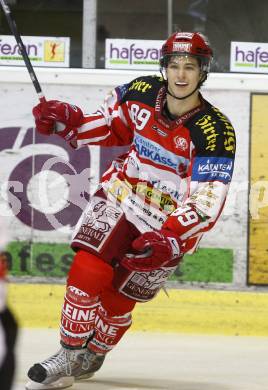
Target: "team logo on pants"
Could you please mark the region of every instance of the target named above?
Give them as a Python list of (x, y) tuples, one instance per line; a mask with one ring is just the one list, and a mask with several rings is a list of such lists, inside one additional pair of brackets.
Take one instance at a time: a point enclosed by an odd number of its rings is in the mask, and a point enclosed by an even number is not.
[(75, 237), (73, 241), (74, 244), (78, 243), (91, 248), (99, 252), (110, 235), (113, 231), (116, 225), (123, 213), (120, 208), (116, 208), (106, 200), (98, 197), (94, 197), (90, 206), (86, 212), (84, 216), (83, 220), (78, 232)]
[(120, 292), (128, 297), (137, 301), (144, 302), (151, 300), (154, 297), (164, 284), (170, 275), (175, 271), (176, 267), (162, 267), (158, 269), (146, 272), (137, 271), (127, 272), (125, 273), (121, 271), (120, 275), (121, 281), (117, 280), (116, 283)]

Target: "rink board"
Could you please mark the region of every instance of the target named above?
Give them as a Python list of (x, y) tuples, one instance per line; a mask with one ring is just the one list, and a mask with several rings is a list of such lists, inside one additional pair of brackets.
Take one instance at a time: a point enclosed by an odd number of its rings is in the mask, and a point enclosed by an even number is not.
[[(248, 292), (205, 290), (180, 290), (170, 289), (168, 298), (162, 291), (153, 301), (137, 305), (133, 314), (133, 325), (131, 329), (135, 331), (170, 332), (181, 333), (204, 334), (268, 336), (268, 294), (259, 292)], [(14, 311), (22, 328), (57, 328), (60, 320), (60, 312), (64, 291), (64, 285), (34, 284), (9, 284), (9, 304)]]
[[(32, 243), (26, 241), (10, 242), (5, 251), (10, 276), (21, 277), (40, 277), (46, 280), (49, 278), (66, 278), (68, 272), (73, 259), (74, 253), (69, 244), (57, 243), (40, 243), (36, 242)], [(200, 248), (194, 255), (185, 255), (183, 261), (171, 277), (170, 280), (206, 283), (231, 283), (233, 274), (233, 251), (230, 249), (216, 248)]]
[(249, 250), (248, 273), (248, 283), (258, 285), (268, 285), (268, 193), (268, 174), (267, 170), (268, 164), (268, 157), (267, 153), (268, 143), (268, 119), (267, 115), (268, 99), (268, 94), (252, 94), (251, 99), (251, 121), (250, 164), (250, 207), (249, 230)]
[[(0, 162), (5, 168), (1, 173), (0, 181), (4, 184), (14, 182), (16, 187), (12, 184), (10, 195), (0, 198), (0, 206), (2, 213), (6, 215), (7, 230), (12, 241), (27, 241), (35, 243), (49, 242), (54, 244), (70, 242), (72, 228), (86, 205), (89, 194), (93, 193), (99, 180), (100, 170), (107, 168), (107, 164), (111, 157), (111, 148), (90, 147), (73, 151), (60, 137), (47, 137), (33, 131), (34, 124), (31, 109), (37, 102), (30, 79), (25, 69), (17, 67), (1, 67), (0, 72), (1, 126), (0, 131), (1, 135)], [(204, 97), (217, 107), (233, 121), (238, 138), (238, 148), (233, 179), (228, 198), (221, 217), (214, 228), (203, 238), (201, 244), (203, 248), (221, 248), (234, 251), (233, 279), (228, 281), (233, 287), (246, 286), (247, 232), (249, 119), (250, 105), (250, 91), (263, 90), (267, 80), (262, 77), (257, 79), (255, 75), (211, 74), (203, 89)], [(113, 87), (130, 81), (138, 76), (137, 72), (83, 69), (47, 69), (38, 68), (38, 75), (47, 97), (70, 102), (79, 105), (85, 113), (96, 111), (103, 102), (104, 97)], [(51, 257), (40, 256), (39, 263), (43, 269), (51, 266)], [(19, 254), (23, 260), (22, 269), (26, 266), (27, 250)], [(55, 165), (55, 158), (61, 160)]]

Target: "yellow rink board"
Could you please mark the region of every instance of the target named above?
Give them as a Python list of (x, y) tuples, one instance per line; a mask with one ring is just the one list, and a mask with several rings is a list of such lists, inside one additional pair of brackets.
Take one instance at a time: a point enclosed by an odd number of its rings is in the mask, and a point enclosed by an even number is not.
[[(133, 325), (131, 329), (135, 331), (147, 331), (170, 332), (201, 334), (245, 335), (268, 336), (268, 293), (254, 292), (245, 292), (190, 290), (178, 290), (173, 289), (168, 291), (169, 298), (161, 291), (157, 297), (151, 302), (136, 305), (133, 315)], [(9, 304), (17, 317), (21, 327), (30, 328), (58, 328), (62, 299), (65, 289), (63, 285), (33, 284), (9, 284)]]
[(251, 284), (268, 285), (268, 114), (268, 95), (258, 94), (253, 94), (251, 102), (251, 118), (250, 169), (250, 177), (251, 199), (250, 205), (251, 215), (249, 222), (249, 248), (248, 281)]

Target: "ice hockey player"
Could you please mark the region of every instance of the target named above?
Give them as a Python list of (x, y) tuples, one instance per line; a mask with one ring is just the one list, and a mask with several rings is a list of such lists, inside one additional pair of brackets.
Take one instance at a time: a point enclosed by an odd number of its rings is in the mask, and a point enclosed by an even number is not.
[(28, 375), (30, 380), (25, 387), (30, 390), (71, 387), (75, 380), (90, 378), (101, 366), (107, 353), (114, 348), (131, 325), (131, 314), (136, 302), (147, 302), (153, 298), (176, 268), (185, 253), (190, 253), (195, 250), (203, 234), (212, 228), (219, 217), (224, 205), (233, 171), (235, 150), (235, 134), (232, 125), (222, 113), (203, 98), (199, 90), (208, 75), (212, 58), (212, 50), (207, 40), (202, 34), (194, 32), (179, 32), (171, 35), (163, 45), (160, 62), (161, 76), (145, 76), (115, 88), (106, 98), (103, 105), (93, 114), (83, 114), (79, 107), (56, 100), (38, 104), (33, 110), (37, 131), (49, 135), (55, 133), (77, 148), (87, 145), (100, 145), (104, 147), (123, 145), (130, 147), (126, 154), (117, 158), (103, 176), (96, 193), (92, 196), (74, 233), (72, 244), (75, 254), (68, 276), (65, 296), (61, 316), (61, 347), (56, 354), (30, 368)]

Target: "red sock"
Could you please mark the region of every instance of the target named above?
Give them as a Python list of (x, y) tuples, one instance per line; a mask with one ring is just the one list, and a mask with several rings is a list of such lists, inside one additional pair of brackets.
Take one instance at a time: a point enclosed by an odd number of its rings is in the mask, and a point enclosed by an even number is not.
[(79, 250), (76, 254), (68, 275), (67, 287), (62, 311), (61, 324), (61, 339), (64, 344), (74, 347), (82, 347), (93, 334), (95, 325), (95, 319), (99, 302), (99, 296), (101, 291), (111, 285), (113, 274), (113, 268), (101, 259), (96, 256), (85, 251)]
[(131, 313), (127, 313), (123, 315), (117, 316), (109, 316), (103, 307), (99, 305), (97, 314), (95, 320), (95, 333), (93, 339), (89, 342), (88, 347), (91, 351), (104, 354), (110, 351), (120, 340), (124, 334), (128, 329), (131, 325), (132, 321)]

